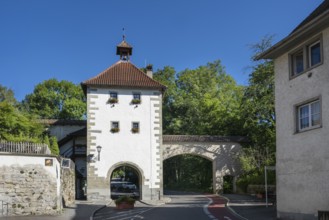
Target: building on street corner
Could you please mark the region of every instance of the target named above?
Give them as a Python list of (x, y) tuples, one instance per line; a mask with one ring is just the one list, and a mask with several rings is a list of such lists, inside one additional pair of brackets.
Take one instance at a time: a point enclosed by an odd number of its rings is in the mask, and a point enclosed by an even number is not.
[(329, 1), (326, 0), (320, 5), (286, 37), (263, 53), (257, 58), (262, 59), (274, 59), (275, 71), (275, 83), (276, 133), (277, 151), (276, 155), (277, 193), (277, 218), (282, 219), (317, 219), (325, 216), (329, 217), (329, 129), (329, 13)]

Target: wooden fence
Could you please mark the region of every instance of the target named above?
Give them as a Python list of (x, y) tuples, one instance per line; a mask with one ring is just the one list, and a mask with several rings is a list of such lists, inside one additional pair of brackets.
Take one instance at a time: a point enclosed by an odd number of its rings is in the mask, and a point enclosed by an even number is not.
[(34, 154), (49, 155), (52, 153), (51, 152), (46, 144), (40, 143), (19, 142), (9, 142), (1, 140), (0, 141), (0, 153), (5, 152), (5, 153), (18, 154)]

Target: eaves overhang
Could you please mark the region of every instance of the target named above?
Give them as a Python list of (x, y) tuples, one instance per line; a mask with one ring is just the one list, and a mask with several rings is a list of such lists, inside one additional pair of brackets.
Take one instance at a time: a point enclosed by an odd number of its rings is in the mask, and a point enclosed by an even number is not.
[(310, 37), (319, 33), (323, 30), (329, 26), (329, 10), (326, 10), (326, 11), (308, 23), (298, 29), (283, 39), (267, 50), (256, 57), (256, 60), (265, 59), (275, 59), (285, 53), (302, 43), (307, 39), (311, 38)]

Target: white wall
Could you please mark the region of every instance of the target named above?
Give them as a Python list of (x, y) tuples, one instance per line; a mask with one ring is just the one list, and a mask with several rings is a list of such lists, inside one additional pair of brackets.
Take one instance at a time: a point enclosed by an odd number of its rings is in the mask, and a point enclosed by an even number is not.
[(69, 134), (73, 132), (77, 131), (85, 127), (85, 125), (52, 125), (49, 129), (50, 133), (52, 136), (56, 136), (57, 140), (59, 141), (64, 138)]
[[(156, 135), (160, 135), (160, 123), (161, 93), (157, 91), (143, 90), (109, 89), (102, 89), (98, 88), (97, 91), (93, 90), (88, 94), (89, 104), (88, 132), (91, 132), (91, 144), (88, 146), (90, 151), (97, 155), (96, 146), (102, 146), (100, 157), (100, 161), (90, 164), (95, 167), (95, 174), (99, 177), (107, 177), (109, 169), (118, 163), (127, 162), (135, 164), (142, 169), (144, 176), (144, 184), (151, 188), (159, 188), (160, 176), (159, 178), (160, 160), (160, 156), (156, 147), (160, 145), (157, 141)], [(110, 91), (118, 93), (118, 103), (113, 105), (107, 103)], [(137, 105), (130, 104), (133, 97), (133, 92), (141, 93), (141, 104)], [(116, 133), (111, 133), (111, 121), (118, 121), (120, 124), (120, 132)], [(131, 132), (132, 122), (139, 122), (140, 126), (140, 132), (136, 134)]]
[[(289, 59), (288, 52), (275, 60), (275, 94), (277, 125), (277, 205), (278, 213), (281, 217), (288, 213), (296, 213), (305, 214), (310, 217), (316, 215), (318, 210), (329, 210), (329, 134), (329, 53), (329, 29), (327, 28), (323, 33), (323, 64), (293, 79), (289, 80)], [(295, 110), (295, 105), (321, 95), (322, 103), (322, 127), (317, 129), (299, 133), (296, 133)], [(312, 76), (308, 75), (312, 72)]]

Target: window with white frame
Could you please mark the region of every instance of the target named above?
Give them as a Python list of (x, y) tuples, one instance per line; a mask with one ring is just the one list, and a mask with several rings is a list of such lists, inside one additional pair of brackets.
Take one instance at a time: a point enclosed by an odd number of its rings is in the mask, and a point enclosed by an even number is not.
[(291, 63), (290, 72), (290, 76), (293, 77), (297, 76), (322, 63), (322, 43), (321, 38), (316, 39), (318, 40), (312, 41), (312, 43), (306, 44), (297, 50), (293, 53), (290, 54), (290, 65)]
[(321, 111), (320, 100), (316, 100), (311, 102), (310, 102), (297, 107), (297, 115), (298, 131), (301, 131), (313, 128), (319, 127), (321, 124)]

